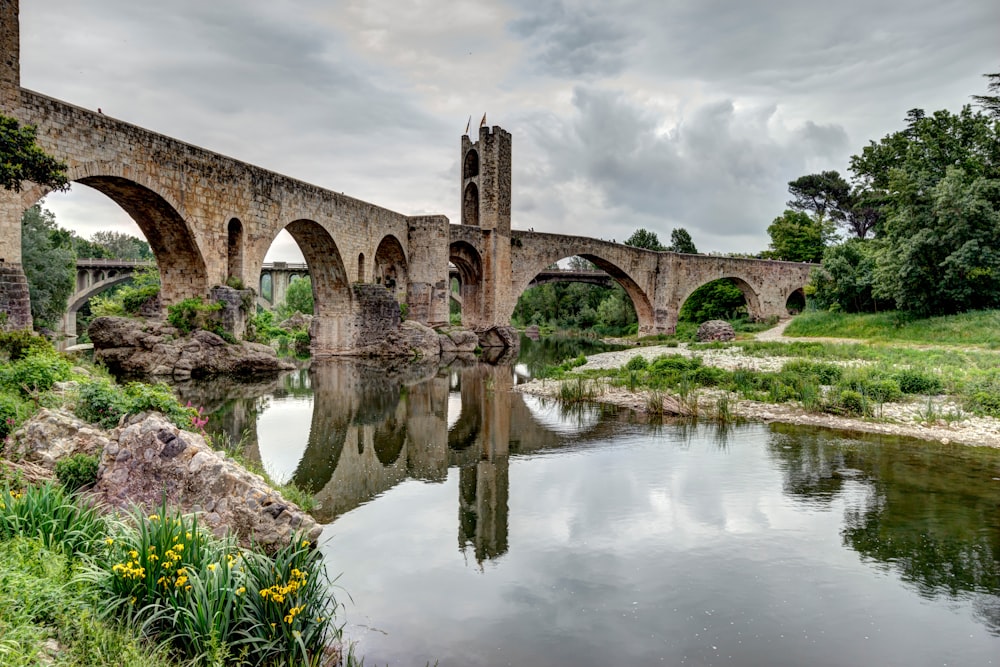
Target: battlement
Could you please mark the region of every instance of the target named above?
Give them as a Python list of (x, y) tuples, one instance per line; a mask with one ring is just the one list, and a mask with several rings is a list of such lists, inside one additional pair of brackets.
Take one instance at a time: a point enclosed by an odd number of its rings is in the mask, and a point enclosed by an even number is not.
[(461, 139), (461, 223), (509, 234), (511, 227), (511, 134), (498, 126), (488, 127), (479, 127), (479, 138), (474, 143), (466, 133)]

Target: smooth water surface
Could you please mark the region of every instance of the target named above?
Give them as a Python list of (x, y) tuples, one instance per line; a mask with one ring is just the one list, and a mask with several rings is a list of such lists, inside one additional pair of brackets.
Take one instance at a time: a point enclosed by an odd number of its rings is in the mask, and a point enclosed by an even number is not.
[[(568, 412), (510, 390), (518, 375), (509, 367), (389, 370), (341, 363), (315, 363), (312, 368), (213, 403), (215, 428), (247, 432), (248, 445), (277, 477), (316, 489), (326, 527), (322, 546), (332, 573), (341, 573), (348, 636), (369, 664), (466, 666), (485, 665), (1000, 665), (1000, 452), (780, 426), (648, 425), (620, 412), (592, 408)], [(211, 390), (181, 388), (197, 401), (211, 403)]]

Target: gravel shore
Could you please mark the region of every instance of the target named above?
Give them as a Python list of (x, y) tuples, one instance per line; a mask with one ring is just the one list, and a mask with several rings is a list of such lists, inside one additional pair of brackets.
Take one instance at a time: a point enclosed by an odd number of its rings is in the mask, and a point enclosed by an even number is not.
[[(750, 420), (820, 426), (850, 431), (898, 435), (942, 442), (981, 446), (1000, 447), (1000, 419), (973, 416), (963, 413), (961, 407), (946, 396), (922, 397), (904, 402), (883, 404), (876, 418), (853, 418), (806, 411), (793, 404), (773, 404), (737, 399), (730, 394), (729, 406), (732, 414)], [(730, 370), (740, 368), (763, 371), (778, 371), (789, 357), (762, 357), (745, 355), (740, 347), (711, 350), (692, 350), (685, 343), (675, 347), (661, 346), (643, 347), (592, 355), (579, 370), (620, 368), (636, 355), (651, 360), (663, 354), (676, 354), (701, 357), (703, 364)], [(642, 412), (646, 410), (647, 392), (633, 392), (599, 380), (594, 383), (596, 401), (619, 406)], [(535, 380), (515, 387), (516, 391), (543, 396), (558, 397), (560, 382), (551, 380)], [(713, 414), (719, 397), (724, 393), (717, 390), (701, 389), (698, 395), (699, 413)], [(776, 335), (760, 335), (760, 339), (781, 340), (780, 330)], [(949, 417), (926, 421), (928, 412)]]

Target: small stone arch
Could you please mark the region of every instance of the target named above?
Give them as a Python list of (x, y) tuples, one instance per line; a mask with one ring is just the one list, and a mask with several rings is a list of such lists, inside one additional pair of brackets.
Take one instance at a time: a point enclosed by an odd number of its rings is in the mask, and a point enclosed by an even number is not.
[(376, 251), (374, 263), (375, 282), (384, 286), (396, 297), (397, 301), (404, 302), (406, 298), (406, 292), (409, 280), (408, 275), (408, 265), (402, 245), (396, 237), (390, 234), (383, 238)]
[(238, 218), (234, 217), (229, 220), (227, 227), (227, 279), (234, 279), (244, 282), (244, 237), (243, 226), (241, 222)]
[(763, 316), (758, 292), (747, 281), (740, 277), (735, 275), (721, 275), (721, 276), (707, 280), (688, 289), (679, 300), (677, 304), (677, 312), (679, 313), (684, 304), (693, 293), (701, 287), (721, 279), (728, 279), (740, 290), (746, 303), (749, 318), (754, 321), (764, 320)]
[(459, 283), (459, 292), (461, 296), (462, 314), (462, 322), (464, 326), (474, 328), (488, 323), (485, 317), (483, 301), (483, 276), (482, 259), (479, 252), (470, 244), (464, 241), (457, 241), (450, 244), (449, 249), (449, 261), (457, 268)]
[(806, 306), (806, 297), (804, 287), (800, 287), (792, 290), (787, 296), (785, 300), (785, 309), (788, 315), (795, 315), (803, 312)]
[(463, 178), (467, 179), (477, 177), (479, 174), (480, 163), (478, 153), (475, 149), (470, 149), (467, 153), (464, 161), (463, 170)]
[(358, 260), (358, 269), (357, 282), (361, 283), (365, 282), (365, 257), (364, 253), (359, 253)]
[(469, 183), (466, 187), (463, 196), (462, 223), (466, 225), (476, 226), (480, 226), (479, 215), (479, 196), (478, 189), (475, 183)]

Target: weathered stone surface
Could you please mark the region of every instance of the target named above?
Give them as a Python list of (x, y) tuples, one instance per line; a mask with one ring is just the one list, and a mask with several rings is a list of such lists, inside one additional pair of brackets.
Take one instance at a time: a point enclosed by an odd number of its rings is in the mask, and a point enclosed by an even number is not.
[(418, 322), (412, 321), (406, 321), (401, 324), (398, 329), (385, 331), (383, 339), (360, 350), (357, 356), (366, 357), (371, 357), (421, 359), (437, 359), (441, 353), (441, 343), (438, 334), (431, 328)]
[(246, 546), (252, 541), (267, 549), (285, 544), (298, 534), (314, 543), (323, 529), (311, 517), (265, 484), (261, 477), (247, 471), (230, 459), (208, 447), (200, 435), (180, 430), (158, 413), (135, 415), (117, 431), (117, 438), (104, 447), (95, 491), (111, 504), (123, 507), (135, 502), (152, 512), (166, 498), (167, 504), (184, 512), (201, 512), (199, 520), (218, 535), (229, 529)]
[(437, 329), (440, 339), (441, 355), (471, 353), (479, 346), (479, 339), (475, 332), (458, 327), (445, 327)]
[(216, 314), (222, 323), (223, 329), (238, 339), (242, 339), (246, 335), (247, 313), (250, 308), (255, 308), (253, 290), (240, 290), (225, 286), (213, 286), (209, 294), (209, 301), (215, 303), (221, 303), (223, 308)]
[(292, 369), (294, 365), (278, 358), (270, 347), (253, 343), (227, 344), (222, 338), (210, 332), (199, 330), (187, 336), (181, 336), (178, 330), (162, 322), (137, 320), (115, 317), (99, 317), (92, 322), (88, 332), (94, 344), (95, 360), (105, 364), (112, 372), (128, 375), (170, 375), (179, 379), (217, 374), (244, 376)]
[(290, 317), (277, 325), (279, 327), (289, 332), (303, 330), (308, 331), (311, 325), (313, 319), (313, 315), (308, 315), (297, 312)]
[(711, 320), (701, 324), (696, 333), (696, 339), (700, 342), (729, 341), (734, 340), (736, 336), (733, 328), (728, 322), (720, 320)]
[(111, 441), (106, 431), (91, 425), (65, 411), (43, 408), (11, 435), (8, 450), (13, 459), (22, 458), (51, 470), (59, 459), (77, 454), (100, 455)]
[(479, 340), (479, 344), (483, 349), (492, 348), (505, 348), (517, 350), (520, 344), (520, 339), (517, 330), (512, 327), (506, 326), (495, 326), (478, 332)]

